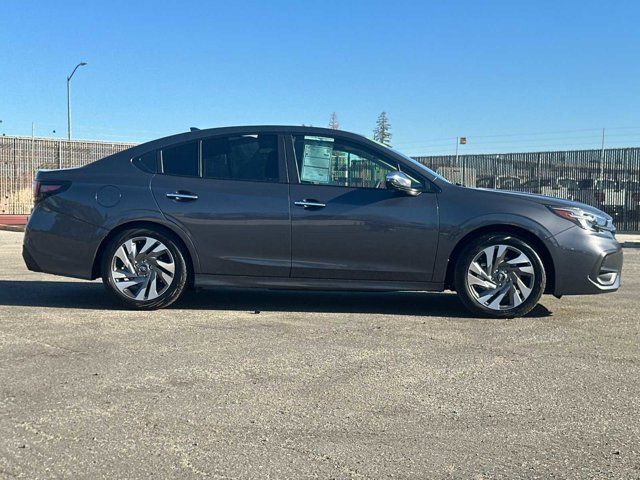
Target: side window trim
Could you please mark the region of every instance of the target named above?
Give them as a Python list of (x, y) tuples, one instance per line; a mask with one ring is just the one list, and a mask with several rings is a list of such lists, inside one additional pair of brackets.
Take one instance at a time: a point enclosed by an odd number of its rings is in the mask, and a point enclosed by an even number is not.
[(278, 153), (279, 167), (280, 183), (284, 183), (288, 184), (291, 180), (291, 176), (288, 159), (288, 147), (285, 135), (277, 134)]
[(285, 136), (286, 152), (286, 162), (288, 169), (290, 173), (289, 178), (289, 183), (296, 184), (302, 184), (294, 146), (294, 133), (290, 133)]
[(203, 178), (203, 166), (202, 151), (202, 147), (203, 139), (199, 139), (198, 142), (198, 176), (199, 178)]

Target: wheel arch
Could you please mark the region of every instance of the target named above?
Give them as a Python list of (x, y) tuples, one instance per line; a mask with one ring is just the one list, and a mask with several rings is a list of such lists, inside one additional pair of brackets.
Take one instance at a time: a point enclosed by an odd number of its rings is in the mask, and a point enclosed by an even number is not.
[(554, 291), (556, 274), (553, 259), (549, 250), (545, 244), (539, 236), (523, 227), (513, 225), (497, 224), (493, 224), (477, 228), (468, 233), (458, 241), (449, 256), (445, 279), (445, 287), (452, 289), (454, 285), (454, 277), (455, 265), (459, 256), (463, 249), (469, 242), (489, 233), (496, 234), (506, 234), (515, 236), (530, 243), (539, 255), (545, 269), (547, 280), (546, 288), (544, 293), (553, 293)]
[(195, 272), (194, 253), (185, 240), (176, 230), (162, 223), (146, 220), (136, 220), (123, 223), (111, 229), (107, 235), (102, 240), (95, 254), (92, 267), (92, 280), (101, 276), (101, 262), (106, 248), (115, 236), (126, 230), (136, 228), (149, 228), (161, 231), (164, 234), (174, 239), (185, 255), (185, 262), (187, 266), (188, 276), (188, 284), (192, 285)]

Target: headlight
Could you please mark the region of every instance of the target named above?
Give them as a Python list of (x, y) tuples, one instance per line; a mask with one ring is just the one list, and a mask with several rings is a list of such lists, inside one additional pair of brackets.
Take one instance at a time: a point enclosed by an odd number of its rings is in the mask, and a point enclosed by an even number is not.
[(572, 222), (586, 230), (595, 231), (607, 231), (611, 232), (615, 231), (611, 218), (589, 212), (577, 207), (563, 207), (549, 206), (550, 210), (559, 216)]

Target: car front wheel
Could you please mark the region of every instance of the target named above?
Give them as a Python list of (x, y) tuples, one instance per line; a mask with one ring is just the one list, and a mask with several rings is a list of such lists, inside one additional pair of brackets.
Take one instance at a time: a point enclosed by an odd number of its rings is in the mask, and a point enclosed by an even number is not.
[(464, 306), (475, 314), (501, 318), (511, 318), (525, 315), (535, 307), (545, 289), (546, 277), (544, 266), (536, 250), (527, 242), (515, 236), (504, 234), (489, 234), (470, 242), (461, 252), (455, 266), (455, 288)]
[(107, 289), (121, 301), (131, 307), (139, 309), (155, 309), (165, 307), (177, 300), (184, 290), (188, 275), (183, 253), (177, 241), (163, 232), (145, 228), (127, 230), (114, 237), (106, 248), (102, 263), (102, 279)]

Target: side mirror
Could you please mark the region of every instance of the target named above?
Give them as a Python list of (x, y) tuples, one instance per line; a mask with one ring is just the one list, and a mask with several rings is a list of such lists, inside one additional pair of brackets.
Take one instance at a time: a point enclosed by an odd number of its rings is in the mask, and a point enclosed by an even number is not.
[(416, 196), (420, 194), (421, 190), (412, 187), (412, 181), (407, 175), (402, 172), (398, 171), (394, 171), (386, 175), (386, 184), (387, 188), (396, 190), (412, 196)]

